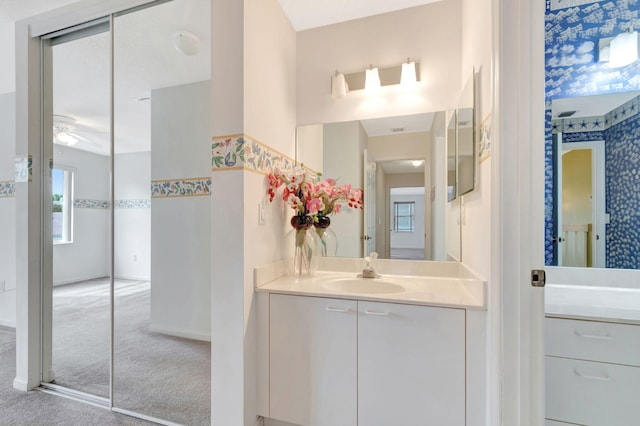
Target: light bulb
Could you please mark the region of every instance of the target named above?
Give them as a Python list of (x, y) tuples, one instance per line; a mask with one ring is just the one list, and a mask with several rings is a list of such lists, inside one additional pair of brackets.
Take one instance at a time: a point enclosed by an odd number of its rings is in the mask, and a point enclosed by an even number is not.
[(414, 84), (417, 82), (416, 69), (415, 62), (408, 62), (402, 64), (401, 77), (401, 85), (405, 86)]
[(366, 69), (365, 90), (372, 91), (380, 88), (381, 84), (379, 75), (378, 68), (370, 67), (372, 68)]

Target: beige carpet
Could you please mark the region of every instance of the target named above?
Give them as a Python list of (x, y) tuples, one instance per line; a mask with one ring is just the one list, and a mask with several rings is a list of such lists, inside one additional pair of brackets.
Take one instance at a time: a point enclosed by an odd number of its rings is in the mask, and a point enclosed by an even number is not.
[[(123, 409), (185, 425), (210, 425), (210, 343), (169, 336), (149, 331), (150, 287), (148, 282), (119, 280), (116, 283), (115, 301), (114, 370), (114, 406)], [(103, 279), (55, 287), (53, 301), (53, 366), (56, 384), (107, 398), (109, 386), (109, 280)], [(0, 426), (4, 424), (0, 413)]]
[(123, 415), (101, 408), (37, 391), (23, 392), (13, 389), (12, 384), (15, 374), (15, 333), (13, 329), (0, 327), (0, 426), (49, 426), (128, 425), (151, 425), (152, 423)]

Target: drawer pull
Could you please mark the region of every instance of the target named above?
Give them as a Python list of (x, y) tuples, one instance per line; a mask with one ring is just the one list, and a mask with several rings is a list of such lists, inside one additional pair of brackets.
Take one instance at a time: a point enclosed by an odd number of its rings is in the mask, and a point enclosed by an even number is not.
[(383, 316), (389, 316), (389, 312), (385, 311), (385, 312), (369, 310), (368, 309), (364, 311), (366, 315)]
[(582, 374), (574, 368), (574, 373), (575, 375), (585, 379), (591, 380), (604, 381), (609, 381), (611, 380), (609, 376), (605, 375), (606, 376), (598, 376)]
[(342, 308), (330, 307), (326, 307), (326, 311), (333, 312), (347, 313), (349, 312), (349, 308)]
[(574, 332), (576, 336), (589, 339), (604, 340), (611, 340), (611, 336), (607, 334), (600, 335), (592, 334), (587, 334), (581, 333), (577, 330)]

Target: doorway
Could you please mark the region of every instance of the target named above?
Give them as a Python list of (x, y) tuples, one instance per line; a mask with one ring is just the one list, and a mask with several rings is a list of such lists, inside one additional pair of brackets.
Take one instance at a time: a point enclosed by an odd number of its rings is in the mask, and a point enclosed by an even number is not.
[[(162, 424), (210, 424), (210, 375), (201, 373), (210, 370), (210, 241), (206, 238), (211, 221), (209, 193), (210, 166), (201, 141), (210, 139), (210, 0), (173, 0), (159, 1), (42, 36), (43, 92), (43, 153), (49, 160), (43, 167), (43, 227), (46, 238), (43, 249), (42, 354), (41, 388)], [(185, 214), (190, 221), (175, 220)]]
[(554, 209), (555, 215), (554, 225), (555, 231), (554, 248), (558, 266), (589, 267), (597, 267), (601, 268), (606, 266), (606, 224), (605, 205), (606, 207), (604, 141), (582, 142), (563, 142), (563, 135), (559, 133), (554, 136), (555, 150), (558, 155), (555, 161), (556, 172), (554, 173), (555, 181)]

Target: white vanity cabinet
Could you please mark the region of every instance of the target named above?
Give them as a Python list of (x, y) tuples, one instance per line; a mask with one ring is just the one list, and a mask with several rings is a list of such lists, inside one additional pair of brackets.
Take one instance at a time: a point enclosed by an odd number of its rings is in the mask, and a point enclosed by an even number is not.
[(465, 310), (456, 309), (288, 295), (271, 294), (269, 313), (269, 413), (271, 418), (306, 426), (397, 425), (424, 424), (461, 426), (465, 424)]
[(377, 426), (422, 424), (444, 426), (465, 425), (465, 310), (373, 302), (358, 302), (358, 417), (360, 425)]
[(551, 421), (592, 426), (625, 426), (637, 424), (640, 418), (640, 409), (637, 392), (640, 387), (640, 326), (635, 325), (559, 318), (546, 318), (546, 409), (547, 425), (560, 424)]
[(339, 425), (349, 426), (357, 424), (357, 301), (307, 297), (270, 294), (269, 393), (270, 417), (304, 426)]

